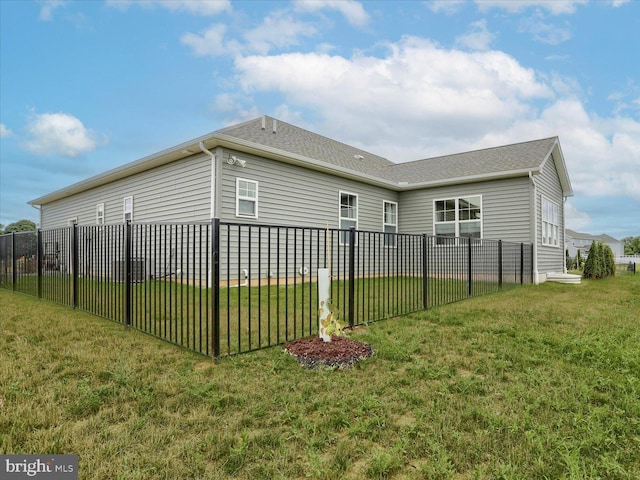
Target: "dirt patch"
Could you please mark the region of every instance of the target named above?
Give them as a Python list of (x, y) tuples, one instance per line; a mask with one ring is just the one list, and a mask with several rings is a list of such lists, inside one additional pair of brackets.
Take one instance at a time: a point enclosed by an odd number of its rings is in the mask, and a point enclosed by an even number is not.
[(373, 348), (369, 345), (352, 340), (346, 337), (332, 336), (332, 342), (324, 342), (319, 336), (315, 336), (293, 341), (287, 344), (283, 345), (283, 349), (288, 353), (296, 357), (299, 364), (307, 368), (314, 369), (321, 367), (334, 368), (347, 368), (361, 360), (370, 357), (373, 353)]

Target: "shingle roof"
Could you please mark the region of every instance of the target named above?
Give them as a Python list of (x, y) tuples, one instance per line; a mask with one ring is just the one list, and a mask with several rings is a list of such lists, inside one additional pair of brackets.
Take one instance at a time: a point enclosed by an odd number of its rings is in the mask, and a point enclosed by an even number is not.
[[(296, 154), (353, 171), (375, 176), (394, 183), (408, 182), (408, 184), (435, 183), (466, 178), (479, 178), (485, 176), (517, 172), (534, 171), (540, 168), (551, 152), (557, 141), (556, 137), (473, 151), (397, 164), (385, 158), (336, 141), (301, 128), (269, 117), (262, 117), (240, 124), (225, 128), (213, 133), (227, 135), (257, 144)], [(274, 134), (273, 127), (274, 121), (276, 126)]]
[(620, 242), (620, 241), (606, 234), (594, 235), (586, 233), (582, 233), (574, 231), (570, 229), (565, 229), (566, 235), (574, 239), (591, 240), (607, 242), (611, 243), (616, 242)]
[(508, 172), (515, 172), (530, 171), (538, 169), (546, 159), (555, 145), (557, 137), (549, 138), (461, 153), (420, 160), (396, 165), (394, 169), (394, 175), (398, 181), (406, 181), (410, 183), (433, 182), (470, 177), (477, 177)]
[(553, 151), (559, 153), (559, 158), (555, 158), (564, 193), (572, 196), (570, 183), (556, 137), (397, 164), (385, 158), (267, 116), (263, 116), (246, 122), (224, 128), (118, 167), (30, 201), (31, 205), (41, 205), (169, 163), (200, 152), (200, 145), (206, 145), (210, 148), (221, 146), (238, 149), (298, 164), (306, 167), (328, 171), (357, 180), (395, 189), (407, 189), (525, 175), (529, 172), (538, 173)]
[(260, 145), (299, 155), (353, 171), (385, 178), (390, 167), (396, 165), (389, 160), (371, 153), (334, 140), (268, 116), (259, 118), (213, 132), (217, 135), (221, 134), (234, 137)]

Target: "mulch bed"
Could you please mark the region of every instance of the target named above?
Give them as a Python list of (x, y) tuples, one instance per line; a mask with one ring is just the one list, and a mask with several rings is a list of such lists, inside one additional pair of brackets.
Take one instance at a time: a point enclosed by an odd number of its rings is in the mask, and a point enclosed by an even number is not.
[(321, 367), (332, 368), (348, 368), (362, 359), (370, 357), (373, 353), (373, 349), (370, 345), (358, 342), (342, 336), (332, 336), (332, 342), (325, 342), (318, 336), (314, 336), (293, 341), (287, 344), (283, 345), (283, 349), (288, 353), (296, 358), (299, 364), (307, 368), (314, 369)]

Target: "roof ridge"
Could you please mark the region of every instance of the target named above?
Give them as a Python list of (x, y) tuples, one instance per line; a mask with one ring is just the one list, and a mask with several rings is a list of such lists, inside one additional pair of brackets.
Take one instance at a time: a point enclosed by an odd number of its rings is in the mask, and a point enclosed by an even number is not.
[(451, 154), (439, 155), (432, 157), (427, 157), (420, 159), (414, 160), (407, 162), (403, 162), (397, 165), (404, 165), (419, 162), (458, 156), (467, 155), (473, 153), (477, 153), (491, 150), (495, 150), (522, 145), (536, 143), (545, 141), (550, 140), (557, 140), (559, 136), (554, 136), (532, 140), (511, 143), (511, 144), (502, 145), (490, 147), (486, 147), (477, 149), (454, 153)]

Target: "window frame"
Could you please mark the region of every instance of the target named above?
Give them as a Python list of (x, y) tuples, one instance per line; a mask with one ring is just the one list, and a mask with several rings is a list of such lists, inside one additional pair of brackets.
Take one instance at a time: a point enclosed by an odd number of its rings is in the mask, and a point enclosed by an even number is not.
[[(134, 215), (134, 197), (132, 196), (128, 196), (123, 198), (123, 223), (127, 223), (127, 214), (131, 215), (130, 216), (129, 221), (133, 223)], [(130, 202), (130, 207), (131, 208), (127, 209), (127, 203), (128, 199)]]
[(541, 235), (542, 245), (549, 247), (560, 248), (560, 225), (561, 209), (560, 204), (553, 201), (544, 195), (541, 195)]
[[(383, 243), (386, 248), (397, 248), (398, 219), (398, 214), (399, 210), (398, 206), (398, 202), (383, 200), (383, 210), (382, 214), (383, 218), (382, 220), (384, 237), (383, 235)], [(394, 206), (394, 212), (395, 222), (391, 223), (387, 221), (387, 206)], [(388, 227), (393, 227), (393, 232), (387, 232)]]
[(105, 223), (105, 204), (103, 203), (100, 203), (96, 204), (96, 224), (99, 225), (104, 225)]
[[(259, 195), (259, 182), (257, 181), (244, 178), (236, 177), (236, 217), (243, 218), (251, 218), (258, 219)], [(255, 187), (255, 197), (240, 195), (240, 182), (245, 182), (249, 184), (253, 184)], [(254, 214), (248, 214), (240, 212), (240, 201), (254, 202)]]
[[(339, 246), (349, 246), (348, 235), (343, 230), (348, 230), (352, 225), (356, 230), (358, 229), (359, 215), (359, 195), (356, 193), (339, 190), (338, 198), (338, 225), (340, 230), (339, 239)], [(344, 194), (355, 199), (355, 208), (353, 208), (355, 212), (355, 217), (342, 217), (343, 207), (342, 199)], [(349, 227), (345, 228), (343, 226), (343, 221), (350, 223)], [(357, 237), (356, 239), (356, 246), (357, 244)], [(351, 209), (350, 205), (348, 208)]]
[[(433, 236), (447, 238), (473, 238), (479, 240), (484, 239), (484, 233), (483, 194), (470, 194), (464, 195), (438, 198), (433, 199)], [(472, 199), (476, 197), (479, 201), (479, 219), (460, 219), (460, 213), (464, 210), (460, 208), (460, 201), (464, 199)], [(454, 220), (448, 220), (438, 221), (438, 217), (437, 202), (450, 202), (454, 201)], [(467, 235), (461, 235), (461, 225), (479, 223), (479, 237), (475, 237)], [(437, 225), (453, 225), (453, 235), (439, 235), (437, 232)], [(446, 209), (443, 212), (451, 211)], [(441, 244), (441, 242), (436, 242), (436, 244)]]

